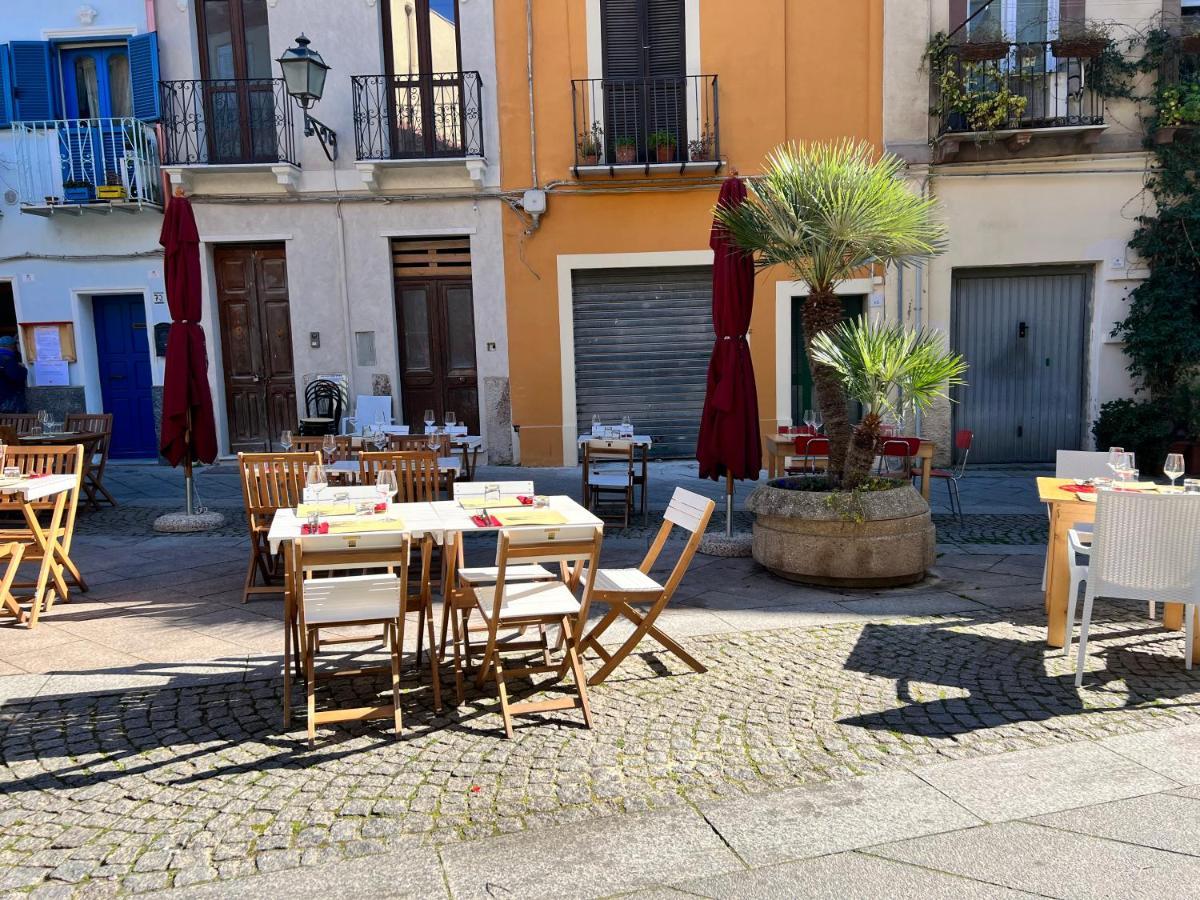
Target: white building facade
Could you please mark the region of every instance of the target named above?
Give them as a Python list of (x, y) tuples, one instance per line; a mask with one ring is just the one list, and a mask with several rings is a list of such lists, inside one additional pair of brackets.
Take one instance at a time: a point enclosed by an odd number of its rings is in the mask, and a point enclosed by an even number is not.
[[(182, 189), (192, 200), (202, 241), (204, 324), (209, 343), (211, 380), (221, 452), (264, 449), (305, 412), (304, 387), (319, 377), (343, 383), (348, 400), (342, 415), (353, 415), (357, 395), (390, 396), (393, 419), (420, 430), (426, 408), (441, 422), (450, 412), (474, 434), (482, 433), (490, 462), (512, 460), (501, 229), (499, 182), (492, 5), (470, 0), (162, 0), (158, 3), (163, 165), (173, 191)], [(321, 123), (307, 130), (304, 112), (287, 95), (276, 61), (303, 33), (330, 67), (321, 99), (307, 112)]]

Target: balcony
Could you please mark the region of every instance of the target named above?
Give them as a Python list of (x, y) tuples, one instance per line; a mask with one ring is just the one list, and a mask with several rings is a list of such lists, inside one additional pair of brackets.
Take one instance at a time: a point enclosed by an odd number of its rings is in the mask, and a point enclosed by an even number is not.
[(572, 81), (573, 121), (575, 139), (574, 170), (577, 177), (601, 174), (614, 175), (635, 172), (716, 172), (721, 166), (717, 75), (699, 75), (637, 79), (581, 79)]
[(463, 166), (473, 181), (481, 183), (484, 164), (484, 148), (481, 81), (478, 71), (404, 75), (372, 75), (352, 77), (353, 119), (357, 167), (367, 187), (378, 191), (383, 171), (426, 165)]
[(12, 122), (21, 212), (45, 216), (59, 214), (80, 215), (84, 213), (139, 212), (147, 208), (162, 209), (158, 147), (153, 126), (132, 118), (44, 120)]
[(1089, 68), (1094, 64), (1092, 57), (1055, 55), (1053, 41), (1037, 43), (996, 44), (996, 58), (978, 59), (964, 47), (951, 47), (933, 67), (933, 89), (937, 122), (936, 144), (940, 161), (952, 161), (966, 145), (998, 142), (1012, 155), (1037, 139), (1068, 139), (1067, 152), (1079, 150), (1078, 144), (1091, 145), (1106, 127), (1103, 98), (1089, 87)]
[(176, 181), (186, 181), (199, 172), (213, 170), (234, 173), (271, 173), (289, 190), (295, 190), (299, 172), (293, 129), (293, 102), (287, 93), (282, 79), (209, 79), (160, 82), (164, 165)]

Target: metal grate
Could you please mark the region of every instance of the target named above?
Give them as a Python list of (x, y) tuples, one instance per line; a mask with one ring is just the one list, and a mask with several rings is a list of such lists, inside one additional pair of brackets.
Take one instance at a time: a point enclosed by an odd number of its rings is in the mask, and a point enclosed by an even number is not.
[(448, 238), (392, 239), (392, 254), (394, 278), (444, 276), (469, 277), (471, 273), (470, 246), (470, 237)]

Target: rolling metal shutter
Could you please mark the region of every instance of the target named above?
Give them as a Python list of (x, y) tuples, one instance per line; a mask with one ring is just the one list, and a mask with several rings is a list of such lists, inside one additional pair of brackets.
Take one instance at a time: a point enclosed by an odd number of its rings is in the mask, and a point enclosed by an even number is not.
[(714, 341), (711, 318), (711, 266), (576, 271), (573, 280), (573, 305), (576, 397), (579, 434), (590, 434), (592, 415), (599, 414), (605, 423), (617, 423), (624, 414), (629, 416), (636, 432), (653, 437), (652, 458), (694, 458), (706, 384), (707, 368)]
[(1084, 431), (1085, 341), (1090, 274), (1082, 269), (1029, 269), (955, 273), (953, 282), (952, 345), (968, 361), (967, 386), (954, 390), (954, 428), (974, 431), (971, 462), (1007, 463), (1052, 462), (1058, 449), (1080, 449)]

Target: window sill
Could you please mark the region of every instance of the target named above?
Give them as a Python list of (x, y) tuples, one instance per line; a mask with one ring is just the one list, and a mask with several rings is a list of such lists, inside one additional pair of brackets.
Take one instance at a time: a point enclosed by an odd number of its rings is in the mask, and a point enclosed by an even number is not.
[(663, 175), (712, 174), (721, 170), (726, 164), (725, 160), (706, 160), (702, 161), (684, 161), (665, 163), (644, 163), (577, 165), (571, 168), (573, 173), (578, 179), (603, 176), (616, 177)]
[(960, 151), (965, 145), (982, 144), (1002, 144), (1011, 154), (1015, 154), (1039, 138), (1076, 137), (1084, 145), (1092, 145), (1107, 128), (1107, 124), (1094, 125), (1077, 125), (1002, 129), (991, 132), (949, 132), (941, 135), (935, 140), (936, 162), (955, 162)]
[(169, 177), (173, 185), (180, 185), (190, 194), (194, 189), (198, 176), (243, 175), (258, 175), (269, 174), (274, 176), (278, 185), (282, 186), (288, 194), (295, 194), (299, 186), (300, 167), (294, 164), (285, 162), (265, 162), (259, 163), (207, 164), (166, 165), (162, 167)]
[(382, 174), (390, 170), (407, 170), (435, 168), (463, 169), (476, 188), (482, 188), (487, 159), (480, 156), (463, 156), (461, 157), (427, 157), (359, 160), (355, 165), (366, 188), (373, 192), (379, 192), (383, 190), (381, 183)]

